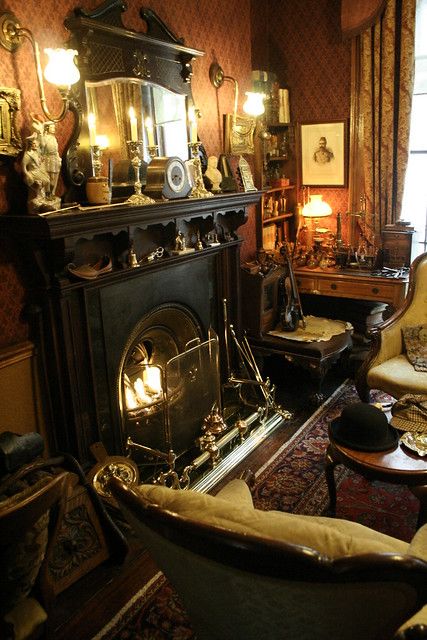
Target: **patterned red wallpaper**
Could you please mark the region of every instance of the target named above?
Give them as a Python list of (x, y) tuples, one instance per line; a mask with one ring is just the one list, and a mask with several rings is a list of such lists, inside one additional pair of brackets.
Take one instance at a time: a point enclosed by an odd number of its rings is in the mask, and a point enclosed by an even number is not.
[[(291, 116), (292, 122), (299, 123), (321, 121), (348, 120), (350, 112), (350, 41), (342, 42), (340, 20), (341, 0), (276, 0), (269, 2), (268, 31), (268, 47), (271, 72), (276, 72), (280, 86), (289, 88)], [(331, 206), (334, 213), (347, 211), (348, 190), (344, 188), (334, 189), (311, 188), (311, 193), (322, 193), (325, 199)], [(335, 231), (336, 227), (335, 215), (325, 220), (324, 226), (328, 226)], [(256, 66), (258, 62), (254, 57), (259, 49), (254, 48), (252, 53), (254, 68), (263, 68)], [(343, 235), (345, 240), (346, 229), (343, 221)]]
[[(277, 73), (282, 84), (290, 89), (293, 121), (323, 120), (347, 118), (349, 114), (349, 46), (341, 44), (339, 30), (339, 0), (278, 0), (262, 2), (255, 0), (189, 0), (173, 3), (169, 0), (128, 0), (128, 10), (123, 17), (126, 27), (140, 31), (145, 27), (138, 15), (141, 5), (153, 8), (177, 36), (183, 37), (187, 45), (205, 51), (205, 56), (195, 62), (193, 69), (193, 95), (202, 115), (199, 126), (199, 134), (209, 155), (221, 153), (222, 143), (222, 114), (233, 110), (233, 86), (226, 82), (218, 92), (210, 84), (208, 73), (211, 61), (218, 60), (227, 75), (235, 77), (239, 82), (240, 107), (244, 92), (250, 88), (251, 68), (264, 68), (267, 64)], [(100, 0), (45, 0), (42, 4), (35, 0), (7, 0), (7, 10), (13, 12), (24, 26), (31, 28), (41, 47), (62, 45), (68, 36), (63, 21), (66, 13), (79, 4), (89, 10), (100, 4)], [(0, 247), (0, 347), (15, 343), (26, 337), (26, 328), (21, 318), (24, 288), (14, 264), (15, 258)], [(22, 108), (17, 121), (23, 137), (29, 134), (29, 113), (40, 110), (30, 44), (26, 43), (13, 55), (0, 48), (0, 74), (2, 85), (21, 88), (22, 94)], [(0, 212), (7, 212), (11, 193), (19, 193), (19, 161), (0, 166)], [(255, 213), (252, 209), (246, 226), (239, 228), (245, 240), (242, 252), (242, 259), (250, 258), (255, 248)], [(64, 147), (72, 126), (72, 117), (68, 115), (66, 120), (56, 127), (60, 152)], [(332, 206), (346, 210), (346, 190), (332, 190), (327, 199)], [(53, 109), (58, 106), (56, 90), (47, 88), (48, 103)]]

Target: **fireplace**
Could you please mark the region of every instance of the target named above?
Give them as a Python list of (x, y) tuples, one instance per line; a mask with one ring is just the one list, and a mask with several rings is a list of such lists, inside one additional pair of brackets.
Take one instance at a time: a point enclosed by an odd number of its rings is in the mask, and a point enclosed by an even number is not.
[[(229, 377), (231, 350), (226, 348), (224, 303), (227, 299), (227, 321), (240, 334), (240, 241), (237, 230), (247, 219), (247, 207), (259, 201), (259, 192), (222, 194), (205, 200), (189, 199), (140, 207), (120, 206), (85, 211), (80, 208), (46, 216), (1, 216), (0, 226), (15, 241), (17, 255), (24, 256), (28, 295), (27, 304), (34, 342), (38, 344), (46, 414), (51, 437), (50, 450), (71, 453), (87, 469), (95, 463), (91, 447), (101, 440), (109, 455), (132, 455), (149, 475), (160, 460), (137, 445), (168, 454), (171, 449), (181, 465), (196, 467), (214, 454), (207, 433), (201, 443), (203, 419), (222, 410), (220, 390)], [(112, 270), (90, 280), (76, 279), (67, 269), (68, 263), (83, 264), (101, 255), (107, 255), (112, 261)], [(204, 248), (178, 255), (172, 250), (177, 232), (184, 233), (189, 248), (201, 240)], [(226, 433), (216, 435), (225, 452), (230, 441), (242, 439), (242, 432), (232, 424)], [(247, 407), (244, 416), (250, 426), (260, 419), (256, 408)], [(160, 246), (165, 250), (162, 257), (152, 258), (153, 250)], [(213, 230), (218, 242), (208, 243)]]
[[(162, 460), (161, 454), (172, 452), (178, 459), (194, 447), (197, 437), (201, 436), (201, 426), (214, 407), (221, 407), (219, 353), (219, 341), (211, 330), (208, 339), (202, 340), (201, 328), (189, 310), (172, 303), (155, 308), (145, 316), (137, 326), (126, 347), (119, 372), (118, 391), (123, 436), (132, 453), (132, 457), (141, 465), (151, 466), (149, 462)], [(149, 476), (153, 472), (149, 471), (144, 475)]]

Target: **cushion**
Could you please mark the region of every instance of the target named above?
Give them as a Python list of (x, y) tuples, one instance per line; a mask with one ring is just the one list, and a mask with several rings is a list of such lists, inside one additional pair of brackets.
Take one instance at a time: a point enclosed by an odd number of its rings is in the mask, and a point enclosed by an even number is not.
[(408, 358), (416, 371), (427, 372), (427, 324), (422, 324), (420, 325), (403, 327), (402, 332), (407, 355)]
[(246, 505), (253, 508), (253, 501), (251, 492), (246, 482), (239, 479), (235, 479), (228, 482), (215, 496), (241, 506)]
[[(0, 600), (0, 615), (10, 610), (29, 595), (35, 583), (40, 568), (44, 558), (48, 539), (49, 512), (47, 510), (31, 528), (24, 532), (20, 539), (6, 544), (0, 539), (0, 565), (2, 569), (0, 573), (0, 592), (2, 596)], [(33, 494), (50, 481), (50, 475), (40, 479), (32, 485), (5, 499), (0, 499), (0, 510), (6, 510)]]
[(407, 553), (415, 557), (423, 559), (427, 562), (427, 524), (425, 524), (417, 530), (409, 546)]
[(405, 354), (401, 354), (373, 367), (368, 371), (367, 378), (367, 382), (370, 388), (375, 389), (381, 389), (396, 398), (399, 398), (405, 394), (409, 393), (420, 394), (425, 394), (426, 390), (426, 376), (425, 372), (416, 371)]
[(151, 485), (140, 485), (137, 490), (149, 501), (185, 517), (243, 534), (249, 534), (270, 539), (309, 547), (333, 558), (362, 553), (373, 553), (382, 552), (407, 554), (408, 544), (392, 537), (376, 532), (358, 523), (332, 518), (298, 515), (275, 511), (262, 511), (254, 508), (246, 502), (242, 505), (237, 498), (235, 501), (218, 496), (213, 496), (190, 490), (174, 490), (166, 487)]

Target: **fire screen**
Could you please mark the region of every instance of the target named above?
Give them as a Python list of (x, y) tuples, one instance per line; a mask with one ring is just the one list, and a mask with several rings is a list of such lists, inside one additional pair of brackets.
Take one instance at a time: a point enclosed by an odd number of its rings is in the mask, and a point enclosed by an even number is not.
[(178, 457), (195, 447), (205, 417), (216, 407), (220, 408), (221, 397), (220, 392), (219, 352), (218, 338), (212, 333), (206, 341), (202, 341), (198, 323), (188, 310), (178, 306), (169, 305), (154, 310), (144, 318), (133, 333), (124, 357), (120, 378), (120, 392), (123, 433), (124, 439), (141, 446), (134, 448), (132, 456), (139, 465), (151, 465), (163, 459), (171, 451)]

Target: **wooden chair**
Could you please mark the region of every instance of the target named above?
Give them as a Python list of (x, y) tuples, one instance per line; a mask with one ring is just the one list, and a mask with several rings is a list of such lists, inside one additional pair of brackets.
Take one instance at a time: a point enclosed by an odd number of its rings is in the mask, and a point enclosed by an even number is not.
[(293, 638), (300, 640), (375, 640), (427, 638), (427, 607), (398, 631), (399, 627), (427, 603), (427, 526), (418, 531), (411, 545), (348, 521), (275, 512), (265, 512), (254, 509), (250, 492), (243, 480), (234, 480), (215, 496), (151, 485), (131, 486), (114, 477), (109, 485), (125, 516), (177, 592), (187, 611), (198, 640), (273, 640)]
[(420, 394), (427, 394), (427, 372), (416, 371), (408, 359), (405, 350), (402, 332), (403, 327), (427, 324), (427, 252), (417, 257), (413, 262), (410, 269), (408, 293), (403, 305), (387, 321), (369, 331), (372, 338), (370, 353), (356, 374), (356, 388), (362, 401), (369, 401), (370, 395), (370, 389), (380, 389), (397, 399), (407, 393)]
[[(0, 637), (13, 638), (23, 640), (44, 637), (47, 617), (52, 602), (51, 591), (46, 581), (47, 566), (55, 537), (53, 532), (65, 497), (69, 472), (62, 471), (55, 475), (42, 477), (34, 484), (25, 488), (15, 495), (0, 502), (0, 556), (2, 560), (2, 573), (0, 579), (0, 612)], [(9, 480), (23, 480), (25, 473), (13, 475)], [(36, 580), (40, 585), (39, 593), (34, 597), (33, 590)], [(2, 483), (0, 495), (6, 490), (6, 483)], [(33, 466), (29, 465), (27, 470), (32, 470)]]

